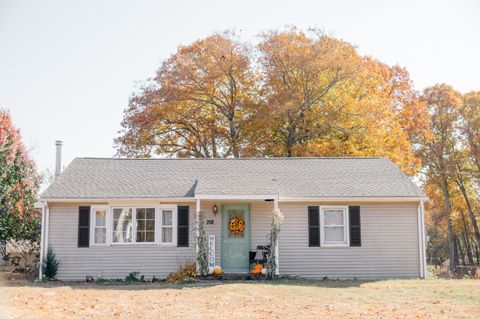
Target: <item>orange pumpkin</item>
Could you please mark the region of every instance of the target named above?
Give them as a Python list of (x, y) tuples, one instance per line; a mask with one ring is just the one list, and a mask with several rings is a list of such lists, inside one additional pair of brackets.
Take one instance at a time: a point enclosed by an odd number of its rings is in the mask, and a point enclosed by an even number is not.
[(263, 267), (263, 265), (261, 264), (256, 264), (254, 268), (252, 269), (251, 274), (256, 275), (257, 275), (261, 274)]
[(217, 266), (216, 268), (215, 266), (214, 273), (216, 275), (221, 275), (222, 273), (221, 267)]

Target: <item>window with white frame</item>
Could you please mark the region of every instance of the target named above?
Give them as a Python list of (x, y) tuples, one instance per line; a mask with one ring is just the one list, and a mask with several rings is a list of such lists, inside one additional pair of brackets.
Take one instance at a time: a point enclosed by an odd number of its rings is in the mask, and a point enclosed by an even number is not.
[(155, 208), (136, 208), (136, 243), (155, 243)]
[(161, 209), (161, 242), (165, 244), (172, 244), (174, 240), (174, 213), (173, 209)]
[(109, 243), (116, 244), (146, 244), (155, 243), (167, 245), (171, 245), (176, 242), (177, 230), (176, 231), (177, 210), (176, 206), (167, 205), (156, 207), (112, 207), (110, 221), (108, 228), (111, 235)]
[(133, 219), (132, 208), (113, 208), (113, 213), (112, 234), (113, 232), (112, 241), (114, 243), (133, 243)]
[(321, 207), (321, 220), (322, 230), (321, 234), (322, 246), (348, 246), (348, 221), (347, 216), (348, 208), (343, 206), (329, 206), (327, 207)]
[(93, 207), (92, 212), (93, 210), (93, 218), (92, 218), (94, 222), (93, 233), (94, 244), (102, 245), (107, 243), (107, 208), (105, 207)]

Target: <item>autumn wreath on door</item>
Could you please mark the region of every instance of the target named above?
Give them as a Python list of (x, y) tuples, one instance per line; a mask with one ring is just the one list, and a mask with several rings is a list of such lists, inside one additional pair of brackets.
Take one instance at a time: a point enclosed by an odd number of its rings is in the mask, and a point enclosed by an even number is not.
[(231, 218), (229, 224), (229, 230), (232, 235), (237, 236), (243, 236), (243, 233), (245, 228), (245, 224), (244, 220), (241, 217), (235, 216)]

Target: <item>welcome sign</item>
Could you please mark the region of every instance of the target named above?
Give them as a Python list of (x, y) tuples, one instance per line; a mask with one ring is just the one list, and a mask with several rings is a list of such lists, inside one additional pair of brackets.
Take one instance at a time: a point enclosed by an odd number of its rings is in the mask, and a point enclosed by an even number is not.
[(215, 266), (215, 235), (208, 235), (208, 265), (209, 269), (213, 269)]

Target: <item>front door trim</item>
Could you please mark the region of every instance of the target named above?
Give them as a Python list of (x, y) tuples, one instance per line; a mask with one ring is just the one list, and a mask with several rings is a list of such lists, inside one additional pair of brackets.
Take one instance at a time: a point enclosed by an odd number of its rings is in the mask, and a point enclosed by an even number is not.
[(249, 261), (249, 253), (251, 245), (251, 235), (250, 226), (251, 222), (250, 221), (251, 215), (250, 204), (246, 203), (233, 203), (231, 204), (222, 204), (221, 217), (222, 222), (221, 223), (221, 264), (223, 272), (228, 273), (248, 273), (249, 269), (249, 265), (247, 264), (246, 268), (241, 270), (235, 269), (231, 269), (225, 268), (225, 264), (224, 259), (226, 255), (224, 254), (225, 250), (225, 227), (226, 227), (224, 214), (226, 213), (226, 208), (231, 207), (243, 207), (248, 215), (248, 220), (245, 226), (248, 238), (248, 248), (246, 251), (246, 256)]

